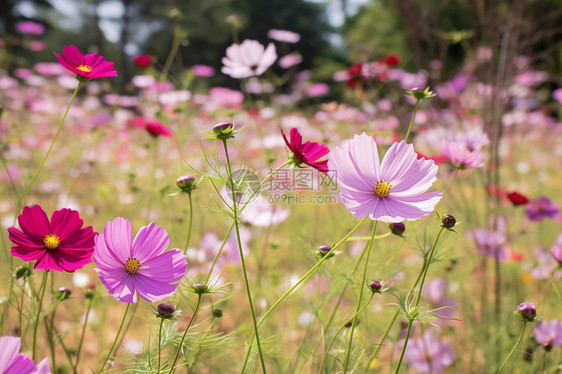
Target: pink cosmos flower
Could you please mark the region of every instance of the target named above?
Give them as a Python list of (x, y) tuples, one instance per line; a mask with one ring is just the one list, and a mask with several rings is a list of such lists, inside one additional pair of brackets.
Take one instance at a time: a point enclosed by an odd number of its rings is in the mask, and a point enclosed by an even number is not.
[(437, 278), (426, 284), (422, 291), (422, 295), (431, 305), (431, 309), (439, 309), (434, 312), (434, 314), (442, 318), (437, 318), (432, 321), (432, 324), (439, 326), (445, 326), (450, 323), (450, 318), (452, 318), (455, 312), (457, 305), (456, 301), (452, 298), (445, 297), (445, 293), (447, 289), (447, 283), (445, 278)]
[(302, 62), (302, 57), (300, 54), (296, 53), (292, 53), (284, 56), (280, 58), (279, 63), (279, 64), (282, 68), (287, 69), (298, 64)]
[(172, 133), (166, 126), (161, 123), (157, 121), (149, 121), (145, 123), (145, 128), (150, 135), (154, 137), (162, 136), (165, 137), (171, 137)]
[(21, 21), (16, 24), (16, 30), (21, 33), (24, 34), (28, 34), (39, 35), (44, 34), (45, 30), (45, 26), (39, 23), (32, 21)]
[(341, 199), (347, 208), (356, 218), (363, 218), (367, 216), (374, 220), (379, 220), (388, 223), (419, 219), (433, 211), (442, 194), (435, 192), (426, 192), (435, 180), (438, 168), (432, 160), (418, 159), (413, 146), (403, 141), (392, 145), (380, 163), (376, 141), (363, 132), (344, 145), (333, 149), (329, 156), (328, 166), (329, 170), (328, 175), (339, 184)]
[(8, 230), (10, 239), (16, 246), (11, 247), (11, 254), (25, 261), (32, 261), (37, 260), (34, 267), (36, 269), (51, 270), (71, 272), (80, 269), (85, 265), (90, 263), (94, 245), (94, 237), (98, 234), (92, 231), (92, 226), (82, 228), (83, 222), (76, 210), (64, 209), (54, 211), (49, 222), (46, 214), (38, 204), (31, 207), (24, 207), (23, 212), (18, 218), (21, 231), (12, 226)]
[(470, 151), (463, 143), (455, 141), (445, 141), (441, 143), (441, 150), (444, 155), (449, 158), (452, 164), (459, 169), (476, 168), (484, 166), (483, 160), (484, 156), (480, 151), (476, 150)]
[(192, 71), (194, 75), (202, 77), (211, 77), (215, 75), (215, 70), (213, 67), (205, 65), (193, 65), (192, 67)]
[(320, 143), (307, 141), (303, 145), (302, 141), (302, 137), (296, 128), (292, 128), (290, 131), (290, 140), (288, 140), (282, 129), (281, 132), (287, 146), (293, 154), (292, 158), (295, 165), (299, 166), (304, 163), (316, 169), (325, 174), (328, 170), (327, 166), (328, 160), (318, 161), (320, 159), (330, 152), (329, 148), (325, 145)]
[(286, 30), (272, 29), (268, 31), (268, 37), (271, 39), (282, 42), (291, 43), (291, 44), (296, 43), (300, 40), (300, 35), (297, 33)]
[(315, 83), (306, 89), (305, 94), (309, 97), (315, 97), (327, 95), (329, 92), (329, 87), (327, 84), (323, 83)]
[(227, 48), (226, 53), (226, 57), (223, 57), (222, 62), (224, 65), (221, 71), (225, 74), (238, 79), (261, 75), (274, 63), (277, 58), (275, 47), (271, 42), (266, 48), (256, 40), (246, 40), (241, 44), (234, 44)]
[(491, 231), (483, 228), (479, 228), (466, 234), (475, 241), (478, 251), (482, 254), (488, 257), (495, 257), (497, 254), (499, 261), (506, 261), (510, 256), (509, 250), (506, 247), (506, 243), (507, 239), (505, 234), (501, 230), (495, 231)]
[(551, 250), (551, 254), (554, 259), (560, 264), (562, 265), (562, 234), (560, 234), (557, 238), (556, 243), (552, 246)]
[(542, 345), (545, 349), (549, 350), (556, 346), (562, 346), (562, 321), (558, 320), (551, 320), (549, 321), (541, 321), (534, 327), (533, 331), (535, 339), (538, 343)]
[(113, 62), (106, 61), (104, 57), (95, 53), (89, 54), (84, 56), (75, 45), (70, 45), (63, 48), (62, 56), (56, 53), (55, 54), (58, 59), (60, 64), (76, 75), (89, 79), (94, 79), (108, 77), (116, 77), (117, 73), (114, 68)]
[(157, 226), (153, 223), (140, 229), (134, 240), (131, 239), (131, 223), (126, 219), (118, 217), (114, 220), (107, 223), (103, 233), (96, 238), (93, 258), (98, 268), (100, 280), (114, 298), (122, 302), (133, 303), (138, 302), (137, 292), (142, 298), (150, 302), (158, 301), (172, 295), (176, 290), (179, 282), (185, 274), (187, 265), (186, 258), (182, 251), (177, 248), (165, 252), (170, 241), (166, 230)]
[(526, 211), (526, 215), (530, 221), (540, 221), (546, 218), (555, 218), (555, 217), (559, 211), (557, 203), (552, 203), (546, 196), (542, 196), (528, 204)]
[(21, 338), (13, 336), (4, 336), (0, 338), (0, 373), (11, 374), (51, 374), (47, 358), (44, 359), (36, 366), (32, 359), (25, 353), (19, 353), (21, 346)]
[(422, 373), (430, 373), (435, 374), (444, 371), (447, 367), (451, 366), (454, 360), (454, 354), (449, 344), (439, 341), (435, 336), (432, 331), (429, 330), (424, 333), (422, 338), (411, 340), (406, 349), (405, 355), (405, 359), (412, 368)]

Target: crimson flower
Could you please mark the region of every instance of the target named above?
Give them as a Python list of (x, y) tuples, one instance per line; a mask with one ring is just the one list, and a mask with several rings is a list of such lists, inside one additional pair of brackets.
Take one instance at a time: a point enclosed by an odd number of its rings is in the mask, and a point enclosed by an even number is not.
[(155, 121), (148, 121), (150, 122), (146, 122), (145, 127), (151, 136), (155, 137), (162, 136), (167, 137), (171, 137), (172, 133), (166, 126), (159, 122)]
[(32, 261), (37, 260), (34, 267), (36, 269), (51, 270), (71, 272), (80, 269), (85, 265), (91, 263), (95, 237), (97, 233), (93, 231), (92, 226), (82, 228), (83, 222), (77, 211), (65, 208), (54, 212), (49, 222), (46, 214), (38, 204), (31, 207), (24, 207), (23, 212), (18, 218), (21, 231), (14, 227), (8, 228), (9, 238), (16, 245), (11, 248), (11, 254), (25, 261)]
[(381, 59), (380, 62), (381, 63), (387, 66), (392, 67), (400, 65), (401, 61), (401, 58), (398, 56), (394, 54), (390, 54)]
[(329, 148), (325, 145), (320, 143), (307, 141), (303, 144), (301, 135), (295, 127), (290, 130), (290, 140), (288, 140), (283, 130), (281, 130), (284, 140), (287, 146), (291, 151), (293, 153), (292, 160), (296, 167), (304, 163), (316, 169), (325, 174), (328, 172), (327, 164), (328, 160), (318, 161), (321, 158), (330, 152)]
[(528, 204), (530, 201), (527, 197), (519, 193), (514, 191), (507, 194), (507, 197), (511, 203), (515, 206), (524, 205)]
[(363, 64), (355, 64), (347, 69), (346, 71), (349, 77), (347, 81), (346, 80), (346, 85), (351, 88), (355, 88), (357, 86), (361, 86), (364, 82), (366, 77), (363, 74)]
[(141, 54), (134, 57), (133, 60), (134, 65), (139, 68), (145, 68), (151, 65), (152, 63), (152, 57), (146, 54)]
[(62, 65), (77, 76), (77, 78), (82, 77), (86, 80), (109, 77), (116, 77), (117, 75), (113, 62), (106, 61), (104, 57), (95, 53), (89, 54), (84, 56), (75, 45), (70, 45), (63, 48), (62, 56), (56, 53), (55, 54), (61, 65)]

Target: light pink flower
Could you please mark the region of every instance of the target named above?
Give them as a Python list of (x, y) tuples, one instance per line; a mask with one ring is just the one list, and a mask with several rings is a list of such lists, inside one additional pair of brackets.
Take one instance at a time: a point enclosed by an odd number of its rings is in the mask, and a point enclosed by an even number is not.
[(270, 29), (268, 33), (268, 37), (271, 39), (282, 42), (291, 43), (291, 44), (296, 43), (300, 40), (300, 35), (297, 33), (285, 30), (274, 29)]
[(449, 344), (439, 341), (430, 329), (423, 334), (422, 339), (415, 339), (411, 340), (406, 349), (405, 355), (405, 359), (411, 367), (420, 372), (429, 374), (431, 373), (435, 374), (444, 371), (447, 367), (451, 366), (454, 360), (454, 354)]
[(202, 77), (211, 77), (215, 75), (215, 69), (209, 66), (205, 65), (193, 65), (191, 69), (194, 75)]
[(279, 64), (282, 68), (287, 69), (298, 64), (302, 62), (302, 57), (300, 54), (296, 53), (292, 53), (284, 56), (280, 58), (279, 63)]
[(454, 166), (460, 169), (476, 168), (484, 166), (484, 156), (481, 152), (476, 150), (472, 151), (467, 148), (463, 143), (455, 141), (443, 141), (441, 144), (441, 151), (451, 162)]
[(222, 62), (224, 65), (221, 71), (225, 74), (238, 79), (261, 75), (274, 63), (277, 58), (275, 47), (271, 42), (266, 48), (256, 40), (246, 40), (241, 44), (234, 44), (227, 48), (226, 53), (226, 57), (223, 57)]

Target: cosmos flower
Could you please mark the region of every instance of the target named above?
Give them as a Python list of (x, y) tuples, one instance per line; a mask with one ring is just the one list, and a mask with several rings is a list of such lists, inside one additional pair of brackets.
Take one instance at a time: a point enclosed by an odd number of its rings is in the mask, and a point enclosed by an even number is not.
[(141, 68), (145, 68), (149, 67), (152, 63), (152, 59), (150, 55), (145, 54), (141, 54), (136, 56), (133, 58), (133, 63), (136, 67)]
[(226, 57), (222, 58), (223, 67), (221, 71), (225, 74), (238, 79), (261, 75), (274, 63), (277, 58), (275, 47), (271, 42), (266, 48), (256, 40), (246, 40), (240, 44), (234, 44), (227, 48), (226, 53)]
[(159, 301), (173, 294), (176, 290), (179, 282), (185, 274), (187, 265), (186, 258), (182, 251), (177, 248), (165, 251), (170, 241), (166, 230), (152, 223), (140, 229), (134, 240), (132, 240), (131, 225), (127, 219), (118, 217), (114, 220), (107, 223), (103, 233), (96, 238), (93, 259), (98, 267), (99, 277), (101, 281), (115, 299), (123, 302), (132, 303), (138, 302), (137, 292), (142, 298), (150, 302)]
[(91, 257), (93, 250), (95, 233), (90, 226), (83, 228), (83, 221), (76, 210), (64, 209), (54, 211), (49, 222), (46, 214), (38, 204), (31, 207), (24, 207), (23, 212), (18, 218), (21, 231), (12, 226), (8, 230), (10, 239), (16, 246), (11, 247), (11, 254), (25, 261), (36, 261), (34, 268), (37, 269), (72, 272), (81, 268), (92, 261)]
[(509, 252), (505, 245), (507, 240), (505, 234), (500, 231), (491, 231), (483, 228), (479, 228), (467, 234), (474, 240), (477, 246), (479, 253), (489, 257), (495, 257), (497, 254), (499, 261), (506, 261), (509, 257)]
[(549, 321), (541, 321), (535, 326), (533, 330), (534, 336), (536, 341), (540, 344), (547, 350), (549, 350), (555, 346), (562, 346), (562, 321), (558, 320), (551, 320)]
[(60, 64), (73, 73), (78, 77), (82, 77), (87, 80), (108, 77), (116, 77), (117, 75), (113, 62), (106, 61), (104, 57), (95, 53), (89, 54), (84, 56), (75, 45), (70, 45), (63, 48), (62, 56), (56, 53), (55, 54)]
[(333, 150), (329, 156), (328, 166), (329, 170), (328, 175), (339, 184), (342, 201), (347, 208), (356, 218), (363, 218), (367, 216), (374, 220), (378, 220), (389, 223), (422, 218), (434, 210), (434, 207), (441, 198), (443, 194), (434, 192), (426, 192), (435, 180), (438, 168), (433, 161), (422, 159), (418, 160), (412, 145), (403, 141), (392, 145), (380, 163), (376, 142), (371, 137), (364, 133), (354, 136), (353, 140)]
[(21, 346), (21, 338), (13, 336), (4, 336), (0, 338), (0, 373), (37, 374), (51, 374), (47, 358), (44, 359), (36, 366), (32, 359), (25, 353), (19, 353)]
[(330, 152), (329, 148), (325, 145), (320, 143), (307, 141), (303, 145), (302, 141), (302, 137), (296, 128), (292, 128), (290, 131), (290, 139), (288, 140), (282, 129), (281, 132), (287, 146), (293, 154), (292, 157), (293, 162), (297, 167), (304, 163), (320, 171), (325, 174), (328, 171), (327, 166), (328, 160), (318, 161), (320, 159)]
[(557, 238), (556, 243), (552, 246), (551, 250), (551, 254), (554, 259), (560, 264), (562, 265), (562, 234), (560, 234)]
[(441, 151), (451, 162), (455, 167), (461, 169), (476, 168), (484, 166), (483, 160), (484, 156), (480, 151), (476, 150), (471, 151), (467, 148), (465, 144), (457, 141), (445, 141), (441, 143)]
[(215, 75), (215, 70), (213, 67), (205, 65), (193, 65), (191, 68), (194, 75), (202, 77), (211, 77)]
[(16, 24), (16, 30), (21, 33), (24, 34), (40, 35), (44, 34), (45, 30), (45, 26), (43, 24), (32, 21), (21, 21)]
[(422, 373), (439, 373), (443, 371), (448, 367), (451, 366), (454, 360), (454, 354), (449, 344), (439, 341), (430, 329), (424, 333), (422, 338), (415, 339), (411, 340), (406, 349), (405, 355), (405, 359), (412, 368)]
[(171, 137), (172, 133), (166, 126), (161, 123), (157, 121), (149, 121), (145, 123), (145, 128), (150, 135), (154, 137), (162, 136), (165, 137)]
[(540, 221), (546, 218), (554, 218), (558, 212), (558, 205), (551, 202), (546, 196), (542, 196), (528, 204), (526, 211), (526, 215), (530, 221)]
[(525, 196), (515, 191), (508, 193), (506, 196), (509, 200), (514, 206), (524, 205), (528, 204), (530, 200)]
[(436, 315), (445, 318), (437, 318), (432, 321), (432, 324), (439, 326), (445, 326), (450, 322), (449, 318), (453, 316), (457, 305), (456, 301), (452, 298), (445, 297), (445, 293), (447, 289), (447, 283), (444, 277), (440, 277), (428, 282), (422, 290), (422, 295), (430, 304), (432, 309), (440, 309), (433, 312)]

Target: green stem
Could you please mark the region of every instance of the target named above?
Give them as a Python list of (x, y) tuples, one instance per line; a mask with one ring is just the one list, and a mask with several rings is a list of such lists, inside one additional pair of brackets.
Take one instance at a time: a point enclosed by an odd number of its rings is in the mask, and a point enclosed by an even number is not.
[(179, 357), (182, 347), (184, 341), (188, 331), (191, 326), (193, 322), (196, 318), (197, 314), (201, 301), (202, 295), (198, 293), (198, 298), (197, 303), (194, 310), (189, 322), (185, 330), (181, 340), (178, 346), (178, 348), (173, 362), (170, 369), (169, 374), (172, 374), (175, 368), (175, 365)]
[(527, 322), (528, 321), (523, 321), (523, 326), (520, 333), (519, 337), (511, 351), (504, 361), (501, 366), (497, 372), (497, 374), (500, 374), (511, 357), (515, 351), (523, 337), (526, 328)]
[(411, 132), (414, 122), (417, 112), (420, 100), (421, 99), (417, 99), (413, 115), (411, 119), (407, 133), (404, 139), (405, 142), (407, 142)]
[(102, 374), (105, 370), (104, 369), (108, 360), (113, 352), (114, 349), (117, 342), (125, 321), (126, 319), (127, 314), (129, 310), (131, 303), (127, 303), (127, 306), (125, 311), (121, 322), (114, 340), (110, 349), (104, 359), (99, 370), (98, 369), (98, 374)]
[(48, 275), (48, 271), (45, 271), (43, 277), (42, 282), (40, 288), (40, 298), (39, 303), (37, 306), (37, 312), (33, 332), (32, 354), (32, 358), (35, 362), (36, 358), (36, 349), (37, 333), (41, 312), (43, 302), (46, 289), (46, 284)]
[(59, 124), (56, 132), (47, 151), (34, 175), (27, 185), (19, 198), (17, 202), (16, 208), (16, 212), (14, 220), (14, 224), (25, 200), (33, 185), (45, 164), (52, 150), (56, 140), (61, 130), (71, 106), (83, 84), (84, 83), (80, 82), (79, 83), (73, 94), (64, 114)]
[(159, 81), (164, 81), (167, 76), (173, 62), (173, 61), (177, 54), (181, 43), (181, 37), (180, 39), (181, 30), (179, 25), (174, 25), (174, 36), (173, 43), (166, 61), (159, 78)]
[(401, 353), (400, 358), (395, 371), (395, 374), (398, 374), (405, 352), (410, 335), (412, 326), (414, 319), (409, 319), (408, 324), (407, 331), (403, 347)]
[(319, 371), (319, 374), (321, 374), (324, 366), (325, 360), (325, 358), (328, 354), (331, 348), (337, 337), (341, 331), (346, 325), (348, 321), (354, 321), (353, 325), (354, 324), (357, 316), (369, 305), (373, 298), (375, 293), (373, 291), (368, 301), (349, 318), (348, 318), (346, 322), (341, 325), (330, 342), (323, 355)]
[(394, 316), (383, 335), (380, 340), (375, 350), (371, 356), (370, 355), (369, 360), (365, 368), (364, 374), (367, 374), (368, 371), (372, 362), (375, 358), (381, 348), (384, 341), (388, 335), (390, 330), (395, 322), (399, 314), (399, 310), (398, 312), (397, 310)]
[(423, 270), (423, 274), (418, 294), (416, 301), (415, 307), (417, 307), (419, 304), (423, 287), (429, 267), (436, 248), (437, 243), (444, 229), (442, 226), (434, 242), (428, 257), (428, 259), (425, 265), (425, 269)]
[[(360, 292), (356, 310), (357, 312), (360, 308), (363, 296), (364, 284), (367, 270), (370, 256), (375, 235), (377, 227), (378, 221), (375, 221), (371, 237), (368, 248), (364, 267), (362, 277), (360, 281)], [(344, 369), (344, 374), (346, 373), (350, 357), (353, 340), (354, 330), (357, 323), (357, 319), (354, 319), (352, 323), (349, 340), (343, 367)]]
[(87, 310), (84, 319), (84, 323), (82, 329), (81, 335), (76, 353), (76, 358), (75, 363), (73, 367), (76, 374), (78, 366), (79, 363), (82, 346), (85, 335), (86, 327), (88, 322), (89, 314), (90, 313), (93, 302), (94, 297), (93, 294), (92, 294), (88, 304)]
[[(234, 218), (233, 218), (235, 229), (238, 247), (241, 263), (245, 286), (249, 304), (251, 312), (254, 329), (254, 334), (256, 338), (256, 343), (262, 368), (264, 374), (266, 373), (266, 369), (262, 351), (258, 328), (256, 321), (255, 311), (248, 279), (244, 257), (240, 235), (238, 220), (239, 219), (235, 192), (233, 187), (232, 192), (232, 207)], [(227, 141), (223, 139), (223, 143), (226, 159), (226, 163), (227, 179), (234, 183), (232, 175), (231, 165), (228, 152)], [(251, 344), (248, 349), (251, 350)]]
[(192, 191), (188, 192), (189, 204), (189, 208), (190, 212), (189, 217), (188, 232), (186, 242), (184, 249), (184, 254), (186, 253), (189, 245), (192, 227), (193, 215), (193, 210), (192, 201), (191, 192)]
[(162, 330), (164, 319), (165, 318), (161, 318), (161, 322), (159, 327), (158, 340), (158, 359), (157, 374), (160, 374), (161, 360), (161, 342)]
[(453, 184), (453, 183), (458, 175), (460, 170), (460, 168), (456, 168), (452, 178), (451, 179), (442, 193), (444, 197), (449, 190)]
[[(365, 217), (341, 240), (314, 265), (309, 271), (305, 274), (288, 290), (267, 310), (258, 323), (258, 328), (279, 304), (289, 295), (302, 283), (312, 275), (330, 256), (333, 252), (343, 244), (364, 222), (368, 217)], [(247, 351), (242, 371), (243, 373), (246, 368), (254, 336), (252, 336), (249, 347)]]

